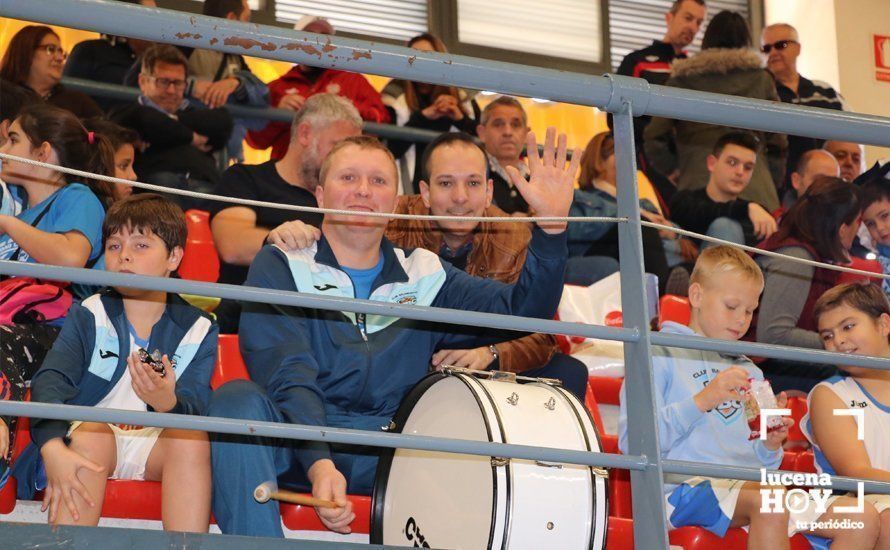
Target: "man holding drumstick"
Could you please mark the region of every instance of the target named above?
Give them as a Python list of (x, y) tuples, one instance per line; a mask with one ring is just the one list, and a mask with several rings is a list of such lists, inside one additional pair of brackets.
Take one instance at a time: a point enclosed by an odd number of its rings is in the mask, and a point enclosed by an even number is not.
[[(232, 381), (214, 392), (209, 415), (246, 419), (374, 430), (387, 426), (408, 390), (428, 372), (428, 358), (438, 349), (470, 348), (510, 338), (512, 334), (459, 329), (447, 334), (440, 325), (398, 318), (246, 303), (241, 320), (240, 344), (252, 381)], [(261, 250), (252, 265), (245, 285), (315, 294), (545, 318), (552, 318), (560, 299), (566, 258), (565, 223), (540, 223), (534, 228), (522, 273), (514, 285), (471, 277), (423, 249), (402, 251), (383, 238), (388, 219), (354, 215), (325, 215), (317, 245), (288, 252), (270, 245)], [(335, 531), (348, 534), (354, 515), (346, 494), (369, 494), (374, 484), (377, 450), (318, 443), (222, 436), (212, 443), (214, 486), (213, 511), (223, 533), (282, 537), (278, 505), (255, 503), (250, 495), (256, 486), (268, 480), (311, 491), (314, 497), (335, 501), (339, 508), (315, 508), (325, 526)], [(395, 163), (389, 151), (374, 138), (354, 137), (338, 142), (324, 161), (316, 194), (320, 207), (361, 212), (394, 212), (398, 181)], [(539, 217), (567, 217), (581, 152), (566, 168), (566, 137), (549, 128), (542, 158), (533, 133), (528, 138), (530, 181), (508, 168), (513, 183)]]

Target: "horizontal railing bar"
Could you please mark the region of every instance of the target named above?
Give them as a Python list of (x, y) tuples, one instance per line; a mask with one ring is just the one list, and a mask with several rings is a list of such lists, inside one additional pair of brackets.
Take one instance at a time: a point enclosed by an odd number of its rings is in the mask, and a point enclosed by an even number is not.
[(602, 77), (434, 52), (422, 52), (404, 47), (334, 36), (321, 36), (280, 27), (247, 23), (105, 0), (81, 0), (75, 4), (67, 0), (8, 0), (0, 4), (0, 14), (21, 19), (181, 45), (356, 72), (370, 73), (422, 82), (496, 91), (509, 94), (598, 107), (613, 112), (620, 109), (622, 96), (632, 100), (634, 116), (648, 114), (708, 123), (885, 146), (890, 146), (890, 118), (822, 109), (660, 86), (651, 86), (643, 80), (626, 77)]
[[(167, 278), (160, 278), (95, 270), (18, 262), (0, 261), (0, 273), (15, 276), (23, 276), (101, 286), (130, 286), (135, 288), (308, 308), (382, 315), (434, 322), (457, 324), (516, 331), (567, 335), (635, 343), (640, 339), (636, 328), (620, 328), (451, 309), (395, 304), (369, 300), (320, 296), (296, 292)], [(858, 366), (885, 370), (890, 368), (890, 359), (885, 359), (769, 344), (738, 341), (729, 341), (654, 331), (650, 337), (652, 344), (689, 349), (696, 349), (822, 364)]]
[(389, 303), (379, 301), (316, 295), (304, 293), (234, 285), (120, 273), (98, 270), (55, 266), (2, 260), (0, 264), (0, 274), (66, 281), (89, 285), (127, 287), (246, 301), (336, 311), (346, 311), (435, 322), (526, 332), (538, 332), (631, 342), (639, 340), (639, 332), (635, 329), (610, 327), (480, 312)]
[(285, 439), (303, 440), (352, 445), (412, 449), (508, 458), (638, 470), (645, 468), (648, 463), (643, 457), (521, 445), (466, 440), (375, 431), (213, 417), (123, 410), (97, 407), (66, 405), (32, 402), (0, 401), (0, 415), (8, 415), (63, 420), (123, 424), (204, 431), (205, 432)]
[(890, 369), (890, 359), (872, 357), (868, 356), (837, 353), (828, 351), (753, 342), (722, 340), (702, 337), (661, 332), (654, 332), (649, 336), (652, 344), (678, 348), (714, 351), (721, 353), (744, 354), (756, 357), (762, 357), (800, 362), (808, 362), (820, 364), (857, 366), (885, 370)]
[[(714, 477), (729, 479), (735, 479), (760, 482), (762, 478), (761, 470), (755, 468), (708, 464), (699, 462), (665, 459), (661, 461), (664, 474), (673, 474)], [(857, 482), (862, 482), (865, 493), (890, 494), (890, 482), (873, 481), (842, 476), (831, 476), (832, 484), (830, 488), (855, 492), (857, 488)], [(767, 470), (768, 473), (781, 473), (802, 474), (798, 472), (781, 470)], [(811, 486), (801, 482), (800, 486)]]
[[(63, 77), (62, 82), (65, 86), (88, 94), (115, 99), (126, 100), (132, 100), (139, 96), (139, 90), (131, 87), (69, 77)], [(441, 134), (438, 132), (410, 127), (376, 123), (367, 121), (363, 123), (363, 128), (369, 133), (392, 139), (397, 139), (414, 142), (430, 142)], [(294, 111), (284, 109), (251, 107), (235, 104), (226, 104), (225, 107), (234, 117), (267, 119), (273, 121), (291, 123), (294, 117)]]

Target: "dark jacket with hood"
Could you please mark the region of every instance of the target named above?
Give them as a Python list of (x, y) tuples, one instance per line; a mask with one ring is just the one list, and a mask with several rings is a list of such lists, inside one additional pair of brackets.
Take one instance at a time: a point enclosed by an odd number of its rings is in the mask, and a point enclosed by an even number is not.
[[(666, 85), (693, 90), (732, 95), (757, 99), (779, 101), (774, 81), (768, 72), (764, 69), (759, 55), (751, 49), (707, 49), (692, 58), (674, 61), (672, 75)], [(706, 186), (709, 174), (705, 161), (717, 140), (731, 129), (724, 126), (654, 117), (644, 132), (645, 152), (655, 169), (666, 175), (679, 170), (678, 190), (697, 189)], [(753, 176), (741, 198), (758, 203), (771, 212), (780, 206), (775, 182), (782, 182), (788, 141), (784, 134), (770, 134), (755, 132), (761, 143)], [(676, 154), (672, 153), (670, 144), (676, 142)]]

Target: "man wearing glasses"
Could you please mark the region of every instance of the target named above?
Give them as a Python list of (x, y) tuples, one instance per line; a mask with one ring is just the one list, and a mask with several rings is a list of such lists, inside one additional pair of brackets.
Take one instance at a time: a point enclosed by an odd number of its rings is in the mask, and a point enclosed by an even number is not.
[[(212, 153), (224, 147), (232, 131), (233, 121), (228, 111), (222, 108), (208, 109), (196, 101), (185, 99), (188, 75), (186, 58), (176, 47), (160, 44), (151, 47), (144, 53), (139, 82), (141, 93), (137, 101), (112, 112), (110, 117), (116, 122), (139, 133), (142, 143), (135, 167), (139, 180), (167, 187), (206, 192), (211, 191), (220, 175)], [(185, 209), (206, 207), (203, 201), (177, 196), (171, 197)]]
[[(778, 94), (782, 102), (806, 106), (844, 110), (846, 106), (841, 95), (825, 82), (807, 79), (797, 72), (797, 60), (801, 51), (801, 46), (796, 28), (788, 24), (779, 23), (765, 27), (762, 32), (761, 41), (761, 50), (766, 59), (768, 69), (775, 79)], [(788, 134), (789, 147), (786, 168), (785, 189), (789, 187), (791, 175), (798, 163), (801, 155), (808, 150), (821, 148), (825, 140)]]

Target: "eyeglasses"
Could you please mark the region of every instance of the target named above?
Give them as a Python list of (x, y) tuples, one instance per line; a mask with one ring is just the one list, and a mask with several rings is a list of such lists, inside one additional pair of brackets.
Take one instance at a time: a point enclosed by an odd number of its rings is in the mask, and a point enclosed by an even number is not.
[(62, 48), (54, 44), (46, 44), (42, 45), (38, 45), (35, 49), (39, 50), (43, 50), (48, 56), (53, 57), (57, 54), (61, 56), (63, 60), (67, 58), (67, 52)]
[(771, 44), (766, 44), (761, 47), (761, 51), (765, 54), (769, 54), (774, 47), (778, 52), (786, 49), (792, 44), (797, 44), (798, 42), (794, 40), (781, 40), (775, 42)]
[(178, 79), (171, 79), (162, 77), (158, 77), (147, 75), (151, 78), (155, 80), (156, 85), (163, 89), (166, 89), (172, 85), (176, 90), (182, 90), (186, 88), (187, 82), (186, 80)]

